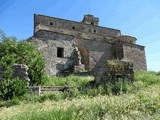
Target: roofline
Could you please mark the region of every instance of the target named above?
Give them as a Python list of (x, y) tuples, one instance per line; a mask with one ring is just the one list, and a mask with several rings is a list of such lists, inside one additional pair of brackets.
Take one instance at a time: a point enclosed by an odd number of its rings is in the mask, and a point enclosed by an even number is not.
[(93, 25), (86, 24), (81, 22), (69, 20), (61, 18), (53, 17), (45, 15), (39, 14), (34, 14), (35, 17), (35, 15), (39, 16), (43, 16), (44, 17), (57, 19), (66, 21), (71, 22), (72, 22), (85, 25), (98, 27), (106, 29), (109, 29), (119, 31), (121, 35), (121, 31), (118, 29), (110, 28), (101, 26)]

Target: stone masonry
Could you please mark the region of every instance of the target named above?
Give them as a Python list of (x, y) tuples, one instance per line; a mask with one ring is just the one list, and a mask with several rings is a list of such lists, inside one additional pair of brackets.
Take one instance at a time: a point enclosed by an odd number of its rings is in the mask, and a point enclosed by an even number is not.
[(105, 64), (107, 60), (117, 59), (121, 60), (122, 59), (126, 59), (134, 64), (134, 70), (147, 70), (146, 64), (146, 60), (144, 46), (138, 45), (136, 43), (136, 38), (134, 37), (121, 35), (121, 31), (120, 30), (98, 26), (99, 18), (96, 18), (92, 15), (85, 15), (82, 22), (77, 22), (48, 16), (36, 14), (34, 16), (34, 32), (33, 36), (27, 39), (32, 43), (37, 46), (38, 49), (42, 51), (47, 64), (45, 69), (48, 76), (61, 75), (64, 71), (69, 69), (74, 68), (82, 70), (84, 69), (91, 72), (96, 78), (98, 81), (104, 72), (106, 67)]
[[(28, 71), (28, 66), (27, 66), (23, 64), (14, 64), (12, 67), (13, 71), (12, 74), (12, 78), (16, 78), (17, 77), (22, 80), (24, 80), (27, 86), (29, 86), (30, 78), (29, 80), (27, 69)], [(0, 66), (0, 81), (3, 80), (3, 75), (6, 70), (5, 69), (3, 66)]]

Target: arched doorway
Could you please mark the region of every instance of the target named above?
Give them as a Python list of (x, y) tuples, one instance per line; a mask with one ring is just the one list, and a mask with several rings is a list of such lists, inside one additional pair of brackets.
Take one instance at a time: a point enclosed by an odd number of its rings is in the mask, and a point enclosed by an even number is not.
[(82, 58), (81, 61), (81, 63), (85, 65), (85, 70), (89, 70), (89, 51), (86, 47), (79, 45), (80, 46), (76, 46), (78, 47), (78, 51), (80, 51), (80, 54)]

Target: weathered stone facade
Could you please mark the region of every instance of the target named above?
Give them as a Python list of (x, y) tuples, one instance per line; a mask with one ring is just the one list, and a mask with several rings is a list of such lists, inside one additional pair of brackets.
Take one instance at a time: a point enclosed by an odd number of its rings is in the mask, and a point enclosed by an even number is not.
[(46, 67), (46, 72), (48, 76), (60, 75), (64, 72), (72, 68), (83, 69), (83, 65), (86, 70), (91, 71), (94, 76), (98, 78), (95, 79), (100, 79), (99, 77), (104, 73), (105, 69), (105, 64), (107, 60), (116, 59), (120, 60), (124, 58), (134, 63), (134, 70), (147, 70), (146, 65), (145, 53), (144, 46), (136, 45), (136, 38), (129, 36), (122, 36), (120, 30), (114, 29), (98, 26), (99, 19), (91, 15), (85, 15), (82, 22), (78, 22), (57, 18), (36, 14), (34, 16), (34, 35), (28, 40), (36, 45), (38, 49), (42, 51), (47, 64)]

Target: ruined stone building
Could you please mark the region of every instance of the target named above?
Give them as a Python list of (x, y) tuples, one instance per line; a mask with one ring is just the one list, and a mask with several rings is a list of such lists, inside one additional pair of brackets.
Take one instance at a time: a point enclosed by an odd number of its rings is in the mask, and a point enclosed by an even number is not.
[(136, 43), (136, 38), (131, 36), (121, 35), (121, 31), (117, 29), (108, 28), (97, 25), (99, 24), (99, 18), (97, 18), (92, 15), (85, 15), (81, 22), (77, 22), (48, 16), (36, 14), (34, 16), (34, 32), (33, 36), (28, 40), (36, 45), (38, 49), (43, 51), (43, 54), (46, 61), (46, 72), (48, 76), (53, 76), (63, 74), (64, 72), (73, 68), (76, 71), (80, 71), (84, 69), (90, 71), (95, 75), (101, 75), (104, 71), (106, 66), (105, 65), (107, 60), (118, 59), (120, 60), (123, 59), (133, 62), (135, 70), (146, 70), (146, 60), (144, 46), (138, 45)]

